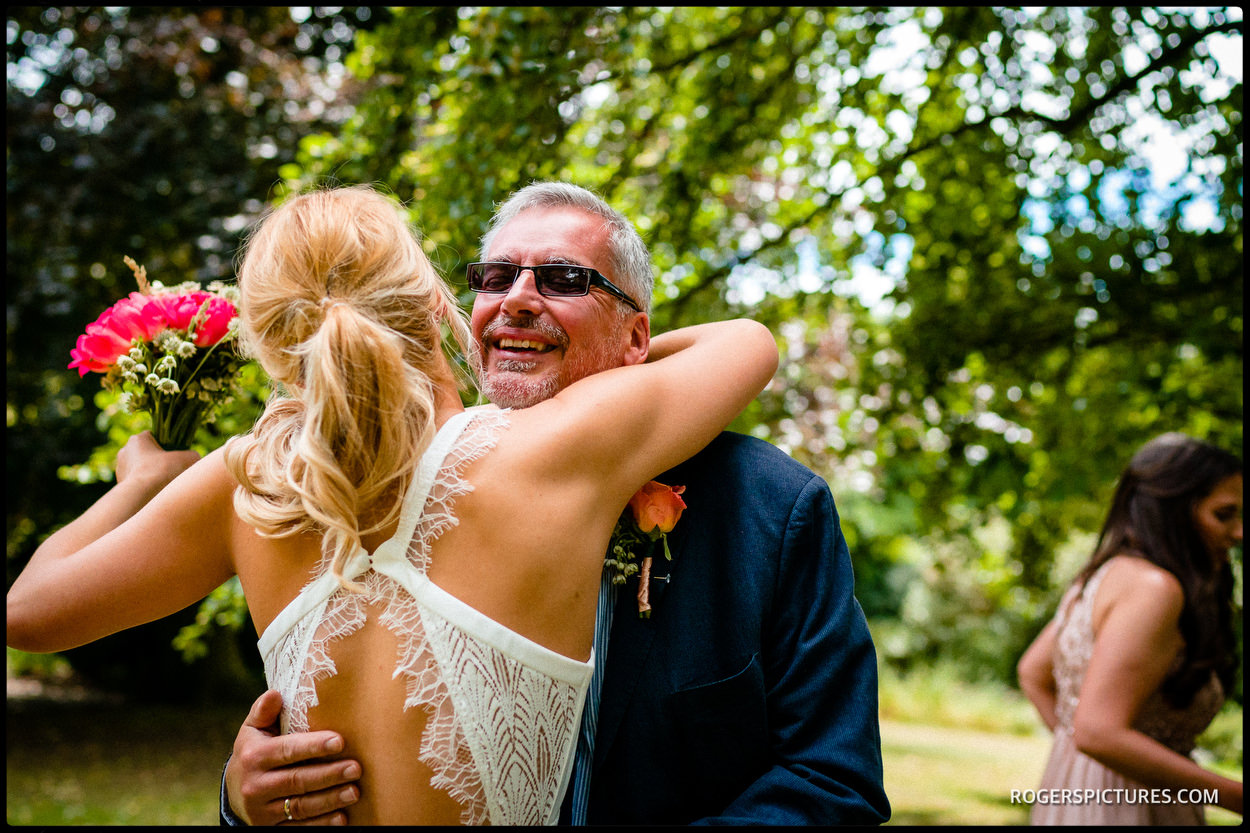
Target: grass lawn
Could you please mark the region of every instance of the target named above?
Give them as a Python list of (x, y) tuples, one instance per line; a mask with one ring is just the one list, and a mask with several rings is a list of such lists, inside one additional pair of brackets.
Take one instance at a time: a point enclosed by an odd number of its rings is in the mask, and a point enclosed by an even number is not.
[(6, 703), (6, 820), (9, 825), (216, 825), (219, 778), (239, 725), (247, 714), (248, 703), (199, 708), (139, 707), (101, 703), (66, 703), (9, 699)]
[[(1011, 791), (1034, 789), (1039, 785), (1050, 749), (1050, 737), (1032, 706), (1018, 691), (991, 684), (972, 684), (960, 680), (955, 666), (938, 664), (902, 675), (885, 666), (881, 670), (880, 699), (885, 788), (893, 809), (890, 825), (1027, 825), (1030, 807), (1011, 803)], [(1226, 711), (1216, 718), (1201, 742), (1240, 762), (1242, 711)], [(1214, 825), (1240, 825), (1241, 817), (1217, 807), (1207, 807), (1207, 823)], [(1240, 764), (1206, 764), (1226, 777), (1242, 780)]]
[(885, 786), (893, 808), (891, 825), (1015, 825), (1028, 823), (1028, 806), (1010, 804), (1011, 791), (1035, 788), (1040, 781), (1049, 748), (1049, 738), (885, 721), (881, 724)]

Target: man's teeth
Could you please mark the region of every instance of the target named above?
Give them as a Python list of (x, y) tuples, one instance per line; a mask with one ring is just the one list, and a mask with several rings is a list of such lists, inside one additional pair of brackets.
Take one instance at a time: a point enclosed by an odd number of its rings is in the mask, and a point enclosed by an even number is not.
[(554, 349), (554, 345), (546, 344), (528, 340), (508, 339), (499, 339), (498, 346), (502, 349), (509, 349), (530, 350), (540, 352), (547, 352)]

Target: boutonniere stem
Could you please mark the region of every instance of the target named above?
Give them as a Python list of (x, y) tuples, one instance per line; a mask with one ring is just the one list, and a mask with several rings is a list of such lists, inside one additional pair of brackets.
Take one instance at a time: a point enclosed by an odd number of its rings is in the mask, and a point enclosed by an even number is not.
[(640, 618), (649, 618), (651, 609), (649, 598), (650, 575), (652, 558), (649, 556), (642, 559), (640, 570), (639, 585), (637, 596), (638, 612)]

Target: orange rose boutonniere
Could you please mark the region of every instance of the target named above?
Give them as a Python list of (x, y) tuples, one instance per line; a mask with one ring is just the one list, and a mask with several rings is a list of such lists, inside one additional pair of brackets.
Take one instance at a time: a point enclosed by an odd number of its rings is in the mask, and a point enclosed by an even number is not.
[[(674, 528), (686, 506), (680, 495), (685, 491), (685, 486), (671, 487), (651, 480), (633, 496), (614, 528), (604, 566), (612, 571), (613, 584), (623, 584), (632, 575), (639, 574), (638, 606), (640, 618), (649, 618), (651, 609), (648, 599), (652, 558), (649, 552), (657, 540), (663, 543), (665, 559), (672, 560), (666, 536)], [(639, 559), (638, 550), (642, 546), (648, 554)]]

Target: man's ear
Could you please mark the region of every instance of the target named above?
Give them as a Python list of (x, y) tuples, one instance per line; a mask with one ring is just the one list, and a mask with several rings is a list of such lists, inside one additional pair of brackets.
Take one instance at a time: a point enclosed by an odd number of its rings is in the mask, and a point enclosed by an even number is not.
[(645, 313), (636, 313), (628, 331), (628, 341), (622, 363), (625, 366), (646, 363), (649, 353), (650, 331), (649, 316)]

